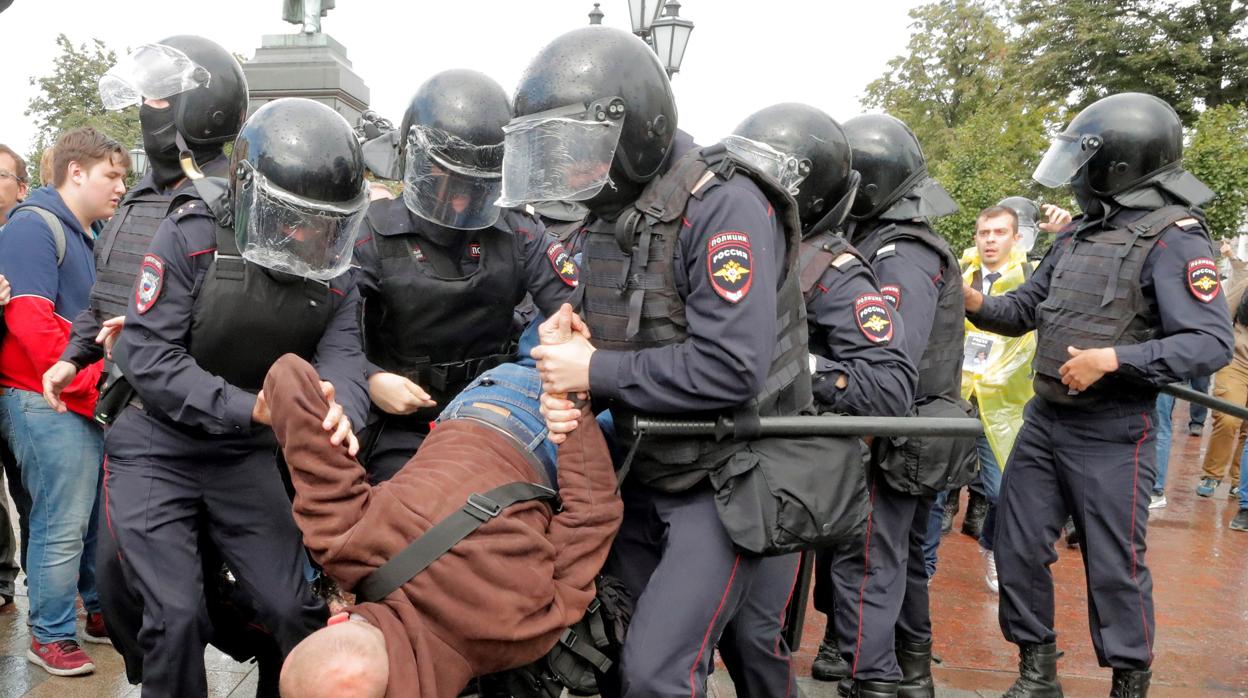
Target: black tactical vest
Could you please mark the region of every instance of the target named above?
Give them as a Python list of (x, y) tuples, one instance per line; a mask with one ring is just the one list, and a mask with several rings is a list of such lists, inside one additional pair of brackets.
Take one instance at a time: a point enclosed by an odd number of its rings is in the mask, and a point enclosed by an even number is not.
[(202, 368), (245, 390), (258, 392), (271, 365), (284, 354), (293, 353), (310, 362), (314, 359), (316, 349), (331, 320), (332, 304), (329, 283), (272, 271), (245, 261), (239, 253), (233, 230), (218, 226), (216, 252), (193, 305), (188, 351)]
[(942, 396), (956, 402), (960, 400), (961, 386), (961, 365), (964, 351), (965, 309), (960, 267), (947, 242), (924, 224), (909, 222), (890, 223), (866, 236), (858, 246), (860, 253), (866, 258), (874, 261), (882, 248), (892, 242), (907, 238), (919, 241), (937, 252), (941, 258), (941, 275), (944, 282), (938, 293), (936, 310), (926, 348), (918, 364), (919, 379), (916, 394), (916, 404), (921, 404), (929, 397)]
[[(807, 354), (806, 316), (796, 271), (796, 259), (800, 228), (791, 196), (748, 167), (728, 157), (720, 146), (687, 153), (663, 176), (650, 182), (632, 207), (623, 213), (613, 228), (591, 227), (587, 235), (582, 270), (582, 312), (598, 348), (630, 351), (678, 343), (688, 338), (684, 307), (675, 284), (674, 260), (686, 205), (692, 193), (717, 176), (727, 180), (741, 171), (759, 186), (787, 225), (785, 276), (777, 296), (778, 334), (766, 382), (761, 392), (729, 413), (738, 421), (756, 416), (793, 415), (809, 408), (811, 399)], [(646, 437), (638, 441), (638, 434), (629, 428), (636, 413), (616, 403), (611, 407), (623, 448), (637, 448), (630, 468), (643, 483), (664, 491), (679, 492), (694, 486), (748, 442), (737, 440), (716, 441), (713, 437), (669, 438)], [(682, 414), (687, 419), (716, 419), (722, 412)]]
[(827, 230), (803, 240), (800, 247), (798, 263), (800, 287), (804, 302), (808, 307), (808, 323), (811, 352), (833, 359), (834, 353), (827, 339), (827, 331), (816, 324), (814, 315), (809, 312), (809, 305), (818, 293), (820, 281), (829, 268), (837, 269), (835, 262), (845, 254), (851, 255), (866, 269), (870, 272), (870, 266), (858, 250), (842, 237)]
[(100, 321), (125, 314), (134, 290), (135, 282), (143, 257), (162, 221), (177, 207), (189, 201), (199, 199), (198, 193), (191, 185), (174, 192), (164, 193), (145, 189), (126, 196), (115, 215), (110, 219), (95, 246), (97, 277), (90, 294), (91, 305)]
[(505, 211), (498, 225), (464, 233), (479, 263), (465, 275), (456, 271), (461, 250), (449, 251), (418, 234), (381, 234), (378, 228), (393, 214), (411, 215), (400, 198), (371, 207), (366, 223), (372, 230), (378, 254), (380, 298), (367, 298), (364, 314), (366, 358), (386, 371), (407, 377), (429, 392), (440, 406), (427, 415), (418, 411), (417, 418), (432, 418), (446, 402), (486, 369), (515, 359), (513, 309), (525, 298), (526, 286), (518, 240)]
[(1095, 348), (1141, 343), (1155, 337), (1159, 320), (1142, 293), (1140, 277), (1145, 260), (1165, 229), (1181, 219), (1194, 217), (1190, 210), (1179, 206), (1168, 206), (1147, 214), (1124, 227), (1111, 229), (1092, 229), (1076, 232), (1052, 271), (1048, 296), (1036, 309), (1037, 348), (1034, 361), (1036, 394), (1052, 402), (1071, 405), (1095, 402), (1100, 396), (1114, 395), (1115, 399), (1149, 401), (1157, 391), (1109, 374), (1085, 391), (1073, 395), (1061, 382), (1060, 367), (1071, 358), (1066, 347)]

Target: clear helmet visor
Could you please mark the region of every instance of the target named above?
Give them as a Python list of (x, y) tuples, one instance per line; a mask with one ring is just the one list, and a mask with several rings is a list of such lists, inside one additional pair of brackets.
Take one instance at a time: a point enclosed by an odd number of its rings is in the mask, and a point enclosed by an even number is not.
[(505, 127), (505, 151), (503, 161), (502, 196), (497, 205), (504, 207), (514, 207), (529, 203), (549, 201), (584, 201), (599, 193), (608, 181), (612, 162), (621, 136), (622, 125), (620, 120), (581, 118), (584, 114), (575, 116), (531, 116), (514, 120)]
[(111, 68), (99, 80), (99, 94), (104, 107), (109, 110), (119, 110), (129, 106), (140, 104), (144, 98), (163, 99), (208, 84), (210, 80), (210, 72), (197, 64), (180, 50), (163, 44), (146, 44), (137, 48)]
[(1064, 134), (1059, 134), (1053, 141), (1050, 147), (1033, 173), (1033, 179), (1047, 188), (1057, 188), (1069, 183), (1081, 167), (1087, 163), (1101, 147), (1101, 141), (1099, 137)]
[(810, 161), (791, 154), (782, 152), (765, 143), (735, 135), (731, 135), (723, 139), (722, 143), (735, 158), (742, 161), (771, 178), (791, 194), (795, 195), (799, 194), (799, 186), (808, 176), (811, 166)]
[(421, 126), (413, 126), (407, 142), (403, 197), (405, 204), (415, 214), (438, 225), (459, 229), (472, 230), (489, 227), (495, 224), (502, 213), (496, 204), (501, 188), (502, 145), (475, 146), (442, 131)]
[(1038, 234), (1038, 228), (1034, 225), (1027, 225), (1020, 222), (1018, 229), (1020, 238), (1014, 247), (1025, 253), (1029, 253), (1034, 248)]
[(235, 218), (235, 231), (242, 256), (248, 261), (273, 270), (302, 277), (328, 281), (344, 273), (350, 265), (354, 244), (367, 211), (367, 191), (364, 187), (356, 200), (344, 206), (306, 200), (270, 184), (264, 177), (253, 171), (240, 197)]

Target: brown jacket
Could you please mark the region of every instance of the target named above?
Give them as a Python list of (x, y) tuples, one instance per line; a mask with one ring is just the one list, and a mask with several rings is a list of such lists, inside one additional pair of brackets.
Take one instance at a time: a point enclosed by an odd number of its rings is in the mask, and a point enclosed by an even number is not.
[[(518, 503), (484, 525), (381, 603), (363, 603), (351, 609), (382, 630), (386, 638), (390, 669), (387, 696), (454, 698), (472, 677), (528, 664), (552, 649), (563, 629), (580, 619), (594, 595), (594, 579), (601, 568), (623, 515), (608, 448), (595, 422), (587, 419), (558, 450), (558, 480), (564, 511), (553, 518), (546, 503)], [(321, 425), (326, 409), (314, 368), (289, 354), (273, 365), (263, 389), (271, 407), (273, 428), (283, 448), (295, 489), (294, 516), (312, 556), (347, 591), (428, 529), (463, 505), (470, 494), (517, 481), (536, 481), (536, 475), (514, 442), (493, 429), (470, 420), (452, 420), (436, 427), (410, 462), (389, 482), (370, 488), (363, 468), (340, 447), (333, 447)]]
[[(1231, 258), (1232, 271), (1227, 296), (1227, 304), (1233, 321), (1236, 316), (1237, 309), (1244, 294), (1248, 287), (1248, 262)], [(1224, 370), (1248, 375), (1248, 327), (1233, 322), (1233, 328), (1235, 344), (1232, 362)]]

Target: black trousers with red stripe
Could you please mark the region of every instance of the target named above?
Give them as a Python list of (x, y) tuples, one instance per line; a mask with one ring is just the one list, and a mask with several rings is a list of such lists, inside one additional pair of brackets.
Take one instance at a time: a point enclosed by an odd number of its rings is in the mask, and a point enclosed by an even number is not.
[[(742, 553), (732, 543), (719, 519), (710, 485), (706, 481), (683, 493), (664, 493), (631, 480), (623, 486), (624, 518), (604, 571), (622, 580), (634, 597), (635, 607), (622, 652), (618, 685), (600, 685), (600, 693), (607, 698), (700, 698), (707, 695), (707, 677), (713, 651), (726, 627), (744, 605), (767, 559)], [(782, 655), (762, 668), (751, 668), (751, 672), (776, 671), (779, 678), (765, 680), (765, 686), (786, 685), (797, 695), (787, 649), (781, 642)], [(785, 691), (769, 692), (768, 697), (785, 695)]]
[(842, 655), (850, 664), (853, 678), (866, 680), (900, 681), (901, 673), (895, 654), (895, 641), (926, 642), (932, 638), (926, 570), (922, 550), (934, 496), (917, 497), (893, 490), (877, 474), (871, 486), (872, 510), (863, 540), (837, 546), (833, 553), (831, 567), (836, 596), (836, 630)]
[(783, 698), (797, 695), (790, 650), (783, 637), (783, 625), (788, 606), (792, 598), (800, 562), (800, 553), (765, 558), (761, 563), (753, 584), (737, 615), (731, 620), (721, 636), (718, 649), (733, 682), (737, 698)]
[(1036, 397), (1025, 407), (1024, 423), (1004, 472), (998, 508), (994, 546), (1000, 585), (999, 619), (1005, 639), (1015, 643), (1054, 643), (1054, 581), (1049, 567), (1058, 559), (1054, 545), (1067, 515), (1072, 516), (1079, 533), (1087, 586), (1089, 621), (1094, 648), (1101, 666), (1143, 670), (1151, 664), (1154, 623), (1151, 576), (1144, 562), (1149, 495), (1156, 477), (1153, 405), (1099, 405), (1095, 412), (1058, 406)]

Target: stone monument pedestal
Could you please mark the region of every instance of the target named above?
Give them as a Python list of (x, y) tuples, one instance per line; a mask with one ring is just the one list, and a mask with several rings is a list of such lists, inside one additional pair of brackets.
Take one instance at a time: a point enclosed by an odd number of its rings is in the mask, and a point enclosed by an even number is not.
[(368, 108), (370, 93), (362, 79), (353, 71), (344, 46), (326, 33), (308, 34), (264, 35), (261, 46), (251, 60), (242, 65), (249, 85), (250, 113), (269, 101), (284, 97), (301, 97), (315, 100), (333, 108), (354, 128), (361, 113)]

